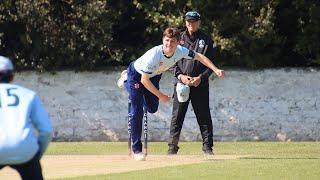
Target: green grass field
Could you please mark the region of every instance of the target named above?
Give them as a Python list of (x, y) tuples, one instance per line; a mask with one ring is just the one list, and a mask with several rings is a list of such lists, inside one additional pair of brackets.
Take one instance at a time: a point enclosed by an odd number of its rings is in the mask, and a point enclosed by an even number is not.
[[(92, 176), (88, 176), (72, 178), (62, 178), (65, 179), (131, 179), (221, 179), (311, 179), (320, 179), (320, 142), (217, 142), (215, 145), (215, 151), (216, 155), (246, 155), (246, 157), (233, 160), (225, 160), (209, 161), (198, 164), (182, 165), (177, 166), (127, 172), (125, 173), (103, 174)], [(71, 143), (51, 143), (46, 154), (49, 155), (114, 155), (127, 153), (127, 144), (124, 142), (110, 142), (106, 143), (100, 142), (87, 142)], [(179, 154), (184, 155), (197, 155), (201, 154), (201, 142), (186, 142), (179, 144), (180, 148)], [(156, 155), (162, 155), (166, 154), (167, 146), (165, 142), (151, 142), (149, 145), (149, 154)]]

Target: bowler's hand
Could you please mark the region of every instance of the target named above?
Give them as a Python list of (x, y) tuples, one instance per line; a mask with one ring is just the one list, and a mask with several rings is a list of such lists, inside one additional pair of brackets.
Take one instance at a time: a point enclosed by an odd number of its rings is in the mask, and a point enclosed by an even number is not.
[(166, 103), (170, 101), (171, 97), (167, 95), (163, 94), (159, 97), (159, 101), (163, 103)]
[(197, 77), (193, 77), (193, 78), (190, 84), (191, 84), (191, 86), (197, 87), (201, 82), (201, 77), (199, 76)]
[(224, 78), (225, 76), (225, 74), (224, 70), (218, 69), (214, 71), (216, 75), (220, 78)]
[(191, 84), (190, 84), (193, 79), (193, 78), (187, 75), (181, 75), (181, 78), (180, 79), (182, 83), (186, 85), (191, 86)]

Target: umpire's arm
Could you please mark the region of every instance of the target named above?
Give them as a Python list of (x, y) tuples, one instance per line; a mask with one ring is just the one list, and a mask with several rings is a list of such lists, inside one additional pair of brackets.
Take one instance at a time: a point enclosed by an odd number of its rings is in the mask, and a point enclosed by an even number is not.
[[(208, 48), (204, 55), (210, 59), (212, 61), (215, 57), (214, 55), (216, 50), (214, 46), (214, 44), (212, 40), (210, 39), (208, 44)], [(201, 74), (201, 78), (202, 80), (207, 79), (208, 79), (210, 75), (211, 75), (213, 71), (209, 68), (208, 68), (202, 73)]]

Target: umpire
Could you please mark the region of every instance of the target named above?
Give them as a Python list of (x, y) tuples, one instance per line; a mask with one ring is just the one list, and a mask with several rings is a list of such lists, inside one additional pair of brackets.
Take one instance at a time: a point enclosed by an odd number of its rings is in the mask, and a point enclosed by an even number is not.
[[(173, 102), (172, 118), (170, 128), (170, 134), (168, 144), (169, 148), (168, 151), (168, 155), (173, 155), (177, 154), (179, 148), (178, 143), (183, 123), (188, 107), (190, 100), (194, 110), (200, 129), (203, 141), (203, 145), (202, 149), (205, 155), (213, 155), (213, 142), (212, 121), (209, 106), (209, 84), (208, 77), (211, 75), (212, 71), (197, 61), (189, 61), (184, 59), (178, 62), (177, 62), (173, 69), (175, 77), (174, 99)], [(210, 37), (199, 29), (201, 21), (200, 14), (195, 11), (188, 11), (185, 15), (186, 30), (181, 33), (181, 38), (180, 45), (181, 45), (197, 52), (203, 54), (211, 60), (214, 60), (214, 44)], [(190, 86), (190, 90), (189, 99), (185, 102), (179, 102), (177, 97), (176, 86), (177, 82), (181, 82), (186, 85)]]

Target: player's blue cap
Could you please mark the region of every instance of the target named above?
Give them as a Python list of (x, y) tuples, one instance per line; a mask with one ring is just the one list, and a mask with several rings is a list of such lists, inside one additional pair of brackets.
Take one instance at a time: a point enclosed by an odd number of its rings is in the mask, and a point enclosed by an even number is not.
[(190, 11), (185, 14), (185, 19), (186, 21), (191, 20), (195, 20), (196, 21), (200, 20), (200, 14), (198, 12), (194, 11)]
[(0, 71), (4, 71), (13, 70), (13, 65), (10, 59), (6, 57), (2, 56), (0, 56)]

